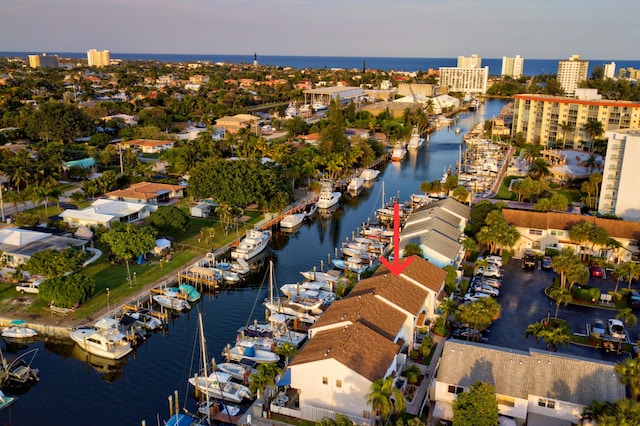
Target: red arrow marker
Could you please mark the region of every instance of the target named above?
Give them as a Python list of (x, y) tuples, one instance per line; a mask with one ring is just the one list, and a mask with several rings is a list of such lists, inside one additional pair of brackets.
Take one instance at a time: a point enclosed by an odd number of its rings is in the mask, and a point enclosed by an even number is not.
[(400, 241), (399, 229), (400, 223), (399, 206), (396, 202), (394, 205), (394, 217), (393, 240), (393, 251), (394, 259), (392, 263), (383, 257), (380, 257), (381, 262), (386, 266), (393, 275), (397, 276), (403, 272), (405, 268), (409, 266), (409, 264), (414, 260), (411, 257), (404, 260), (400, 259), (399, 252), (399, 239)]

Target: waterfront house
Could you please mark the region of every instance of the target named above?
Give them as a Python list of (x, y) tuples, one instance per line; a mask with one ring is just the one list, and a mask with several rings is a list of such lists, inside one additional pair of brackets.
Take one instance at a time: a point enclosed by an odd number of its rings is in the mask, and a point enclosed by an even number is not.
[(83, 251), (87, 241), (68, 237), (53, 235), (49, 233), (17, 228), (5, 228), (0, 231), (0, 260), (6, 262), (6, 266), (14, 268), (26, 263), (32, 255), (38, 252), (51, 249), (56, 250), (61, 250), (70, 247), (77, 247)]
[(137, 203), (105, 199), (99, 199), (93, 202), (91, 206), (80, 210), (74, 210), (68, 209), (58, 215), (70, 226), (75, 227), (84, 226), (90, 228), (95, 228), (101, 226), (110, 229), (114, 223), (120, 222), (124, 223), (133, 222), (144, 219), (159, 208), (154, 204)]
[(437, 374), (430, 393), (435, 404), (433, 418), (451, 422), (453, 415), (453, 404), (458, 394), (469, 389), (477, 380), (495, 385), (500, 416), (508, 418), (517, 425), (540, 426), (544, 425), (565, 426), (580, 424), (582, 410), (594, 401), (613, 402), (626, 397), (625, 386), (620, 383), (618, 375), (614, 371), (614, 364), (532, 349), (527, 352), (453, 339), (445, 342)]
[(620, 248), (613, 249), (605, 246), (595, 246), (592, 254), (612, 262), (640, 261), (640, 251), (638, 247), (638, 240), (640, 236), (640, 222), (634, 222), (568, 213), (546, 212), (540, 212), (511, 209), (503, 209), (502, 211), (507, 223), (515, 226), (520, 234), (514, 248), (515, 254), (518, 258), (527, 250), (534, 250), (543, 253), (546, 249), (561, 250), (566, 247), (572, 248), (579, 254), (580, 248), (579, 243), (569, 240), (569, 229), (576, 224), (583, 222), (588, 222), (605, 229), (611, 238), (615, 239), (621, 244)]
[(405, 385), (400, 375), (406, 363), (408, 351), (413, 348), (417, 330), (425, 324), (425, 320), (435, 318), (438, 300), (442, 297), (446, 272), (423, 259), (415, 256), (412, 262), (398, 277), (392, 274), (382, 265), (372, 277), (360, 281), (345, 299), (335, 301), (323, 314), (309, 330), (309, 341), (295, 358), (289, 367), (290, 387), (297, 390), (299, 398), (299, 407), (287, 413), (313, 422), (340, 412), (358, 423), (373, 423), (375, 414), (367, 403), (366, 395), (370, 393), (373, 381), (390, 376), (396, 377), (400, 388)]
[(136, 203), (155, 204), (161, 204), (170, 202), (177, 199), (182, 199), (184, 196), (184, 186), (150, 182), (140, 182), (133, 184), (128, 188), (122, 190), (118, 190), (110, 192), (104, 195), (109, 199)]
[(447, 198), (430, 204), (410, 215), (404, 225), (400, 235), (400, 251), (404, 250), (408, 244), (417, 244), (422, 251), (424, 258), (441, 268), (447, 265), (457, 266), (462, 256), (461, 239), (470, 215), (469, 207), (451, 198)]

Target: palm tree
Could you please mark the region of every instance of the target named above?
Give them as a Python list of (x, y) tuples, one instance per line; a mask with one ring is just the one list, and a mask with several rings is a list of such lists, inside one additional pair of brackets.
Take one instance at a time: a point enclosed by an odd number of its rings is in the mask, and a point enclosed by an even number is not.
[(561, 128), (563, 133), (563, 137), (562, 141), (563, 143), (562, 147), (564, 148), (566, 145), (566, 136), (567, 132), (573, 131), (575, 128), (573, 125), (565, 121), (561, 123), (559, 123), (560, 128)]
[(285, 369), (291, 357), (297, 355), (298, 351), (297, 347), (290, 342), (282, 342), (276, 349), (277, 354), (285, 357)]
[[(586, 420), (596, 420), (600, 416), (606, 412), (612, 405), (608, 402), (604, 402), (593, 400), (589, 405), (584, 407), (581, 416), (580, 421), (581, 419), (581, 424)], [(599, 420), (597, 424), (600, 424)]]
[(446, 321), (450, 315), (454, 312), (455, 312), (457, 306), (456, 301), (448, 297), (446, 297), (441, 300), (439, 306), (438, 304), (438, 308), (440, 311), (442, 316), (445, 320)]
[(583, 125), (582, 130), (586, 133), (590, 140), (589, 149), (590, 154), (593, 150), (594, 143), (596, 138), (600, 137), (604, 132), (604, 126), (602, 122), (596, 119), (590, 119)]
[(541, 177), (548, 176), (552, 173), (550, 172), (548, 163), (542, 158), (536, 158), (531, 164), (529, 168), (529, 174), (535, 177), (539, 180)]
[(414, 364), (408, 367), (405, 367), (401, 375), (404, 376), (409, 384), (414, 384), (419, 380), (420, 376), (422, 373), (420, 369), (417, 365)]
[[(372, 411), (376, 412), (376, 416), (382, 419), (388, 418), (396, 410), (399, 412), (403, 412), (406, 408), (406, 403), (402, 394), (401, 391), (394, 386), (395, 378), (389, 375), (387, 378), (375, 380), (372, 384), (371, 392), (366, 395), (368, 405), (372, 406)], [(395, 405), (392, 401), (395, 400)]]
[(420, 256), (422, 259), (423, 255), (423, 252), (419, 244), (414, 243), (410, 243), (405, 246), (403, 250), (403, 257), (406, 258), (411, 256), (414, 255)]
[(567, 345), (570, 341), (571, 337), (567, 330), (563, 327), (547, 327), (539, 333), (540, 336), (547, 347), (547, 349), (552, 348), (554, 352), (558, 350), (558, 345)]
[(590, 173), (592, 173), (594, 169), (599, 169), (602, 165), (600, 161), (598, 160), (598, 156), (595, 154), (591, 154), (588, 158), (583, 164), (585, 168), (589, 169)]
[(631, 290), (631, 284), (634, 279), (637, 280), (640, 276), (640, 263), (630, 261), (624, 263), (620, 267), (628, 278), (628, 289)]
[(268, 386), (275, 386), (275, 379), (278, 374), (281, 374), (281, 369), (275, 364), (259, 364), (255, 373), (250, 376), (249, 388), (252, 393), (256, 392), (260, 399), (264, 390)]
[(556, 304), (555, 318), (559, 317), (558, 316), (558, 312), (560, 304), (564, 303), (566, 307), (572, 299), (572, 297), (568, 289), (564, 287), (554, 287), (549, 293), (549, 297), (555, 300)]
[(633, 313), (631, 308), (621, 308), (616, 315), (615, 318), (621, 320), (624, 324), (626, 329), (633, 328), (637, 323), (638, 319)]
[(629, 386), (631, 392), (631, 396), (634, 401), (638, 401), (638, 397), (640, 394), (640, 358), (631, 358), (617, 364), (614, 368), (615, 371), (618, 375), (621, 383)]
[(461, 243), (464, 250), (464, 256), (463, 261), (467, 261), (466, 260), (470, 254), (472, 252), (477, 250), (477, 245), (476, 241), (472, 238), (470, 237), (466, 237)]
[(538, 343), (540, 336), (540, 334), (545, 327), (544, 326), (541, 322), (536, 322), (532, 324), (529, 324), (525, 332), (525, 339), (529, 337), (530, 336), (534, 336), (536, 343)]
[(76, 191), (72, 193), (71, 193), (69, 197), (78, 207), (80, 203), (82, 203), (86, 198), (85, 193), (81, 191)]

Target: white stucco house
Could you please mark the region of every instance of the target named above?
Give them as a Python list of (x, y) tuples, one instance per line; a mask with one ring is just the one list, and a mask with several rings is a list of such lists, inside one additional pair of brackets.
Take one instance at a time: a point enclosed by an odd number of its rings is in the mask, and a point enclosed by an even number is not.
[(308, 420), (316, 421), (336, 413), (345, 414), (358, 423), (373, 423), (375, 415), (367, 403), (366, 395), (370, 392), (373, 381), (391, 376), (399, 378), (406, 362), (408, 350), (412, 349), (417, 329), (423, 326), (426, 320), (435, 318), (438, 301), (443, 294), (445, 271), (415, 255), (410, 265), (398, 276), (393, 275), (383, 265), (372, 277), (360, 281), (345, 299), (335, 301), (323, 314), (309, 330), (309, 341), (289, 365), (290, 387), (298, 391), (299, 409), (288, 414)]
[(0, 260), (6, 261), (6, 266), (14, 268), (27, 262), (33, 254), (42, 251), (51, 249), (56, 250), (62, 250), (69, 247), (76, 247), (83, 250), (88, 241), (68, 237), (53, 235), (48, 233), (18, 228), (5, 228), (0, 231)]
[(146, 218), (153, 212), (157, 210), (158, 206), (154, 204), (137, 203), (113, 200), (109, 199), (99, 199), (93, 202), (91, 206), (80, 210), (73, 210), (67, 209), (59, 215), (64, 222), (73, 227), (85, 226), (89, 228), (103, 226), (109, 230), (114, 223), (122, 222), (125, 223), (138, 221)]
[(453, 416), (453, 404), (458, 394), (469, 389), (477, 380), (495, 385), (500, 416), (511, 419), (517, 426), (568, 426), (580, 424), (582, 410), (593, 401), (613, 402), (626, 397), (626, 391), (614, 369), (615, 364), (533, 349), (527, 352), (460, 340), (450, 339), (445, 343), (436, 377), (430, 393), (435, 404), (433, 415), (434, 419), (451, 420)]

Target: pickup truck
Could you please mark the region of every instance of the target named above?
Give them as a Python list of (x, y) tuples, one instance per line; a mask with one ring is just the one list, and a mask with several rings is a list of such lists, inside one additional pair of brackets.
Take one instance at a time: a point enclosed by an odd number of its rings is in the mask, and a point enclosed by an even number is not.
[(44, 281), (44, 277), (35, 277), (32, 281), (20, 282), (16, 287), (16, 291), (22, 294), (27, 293), (34, 293), (34, 294), (39, 292), (39, 285)]

